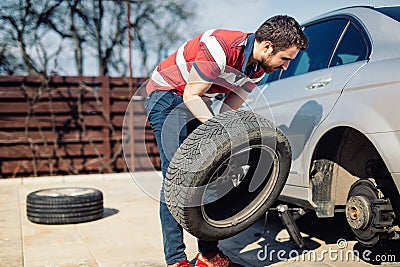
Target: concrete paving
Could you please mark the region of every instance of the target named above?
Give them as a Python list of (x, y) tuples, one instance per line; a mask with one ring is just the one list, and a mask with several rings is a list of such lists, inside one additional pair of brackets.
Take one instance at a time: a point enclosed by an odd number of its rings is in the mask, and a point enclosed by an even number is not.
[[(69, 266), (86, 267), (100, 266), (104, 267), (164, 266), (160, 225), (158, 217), (158, 203), (157, 198), (160, 187), (160, 174), (155, 172), (127, 174), (112, 174), (26, 178), (0, 180), (0, 267), (24, 266), (29, 267), (65, 267)], [(248, 229), (234, 237), (220, 242), (220, 248), (234, 260), (246, 266), (279, 266), (283, 265), (298, 266), (369, 266), (373, 264), (381, 264), (399, 267), (398, 243), (372, 252), (358, 245), (342, 220), (318, 220), (312, 215), (307, 215), (297, 221), (308, 246), (308, 250), (300, 250), (291, 242), (276, 213), (270, 211), (265, 229), (263, 218)], [(66, 186), (92, 187), (101, 190), (104, 195), (105, 214), (102, 219), (85, 223), (65, 225), (43, 225), (30, 222), (26, 215), (26, 196), (31, 192), (42, 189)], [(189, 259), (193, 260), (197, 253), (196, 239), (185, 232), (186, 250)], [(377, 262), (378, 256), (385, 261)], [(371, 264), (365, 260), (370, 259)]]

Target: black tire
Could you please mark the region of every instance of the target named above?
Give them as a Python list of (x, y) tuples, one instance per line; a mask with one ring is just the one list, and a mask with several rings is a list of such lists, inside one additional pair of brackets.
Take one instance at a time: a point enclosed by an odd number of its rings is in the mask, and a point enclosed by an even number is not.
[(232, 236), (246, 229), (265, 213), (277, 199), (285, 184), (289, 173), (291, 162), (291, 150), (287, 138), (272, 123), (261, 116), (249, 111), (230, 111), (221, 114), (207, 121), (192, 132), (181, 145), (172, 159), (168, 169), (164, 186), (165, 200), (172, 214), (179, 224), (194, 236), (204, 240), (221, 240)]
[(30, 221), (41, 224), (70, 224), (81, 223), (96, 220), (102, 218), (104, 210), (103, 203), (103, 196), (102, 192), (96, 189), (89, 188), (70, 187), (66, 188), (62, 188), (44, 189), (30, 193), (27, 197), (27, 216)]

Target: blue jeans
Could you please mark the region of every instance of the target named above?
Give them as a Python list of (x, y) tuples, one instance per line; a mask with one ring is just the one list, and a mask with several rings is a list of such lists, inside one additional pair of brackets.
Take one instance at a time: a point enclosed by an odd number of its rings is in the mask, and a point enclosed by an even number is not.
[[(151, 126), (154, 132), (160, 156), (162, 173), (164, 178), (166, 174), (170, 161), (181, 143), (200, 123), (191, 113), (184, 104), (182, 97), (170, 91), (155, 91), (145, 100), (145, 109)], [(172, 264), (187, 259), (186, 255), (184, 251), (186, 247), (183, 240), (183, 230), (173, 217), (165, 203), (163, 188), (162, 186), (160, 197), (160, 217), (162, 229), (165, 259), (167, 264)], [(199, 250), (203, 255), (220, 251), (218, 250), (218, 242), (211, 242), (198, 239), (198, 246)]]

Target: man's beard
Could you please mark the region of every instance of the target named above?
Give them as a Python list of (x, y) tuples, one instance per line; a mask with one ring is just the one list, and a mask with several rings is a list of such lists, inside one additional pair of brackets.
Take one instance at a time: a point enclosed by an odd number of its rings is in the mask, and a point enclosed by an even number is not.
[(276, 68), (272, 66), (270, 66), (267, 62), (267, 60), (263, 57), (261, 62), (261, 66), (265, 72), (265, 73), (269, 74), (275, 71), (276, 70), (280, 69), (280, 67)]

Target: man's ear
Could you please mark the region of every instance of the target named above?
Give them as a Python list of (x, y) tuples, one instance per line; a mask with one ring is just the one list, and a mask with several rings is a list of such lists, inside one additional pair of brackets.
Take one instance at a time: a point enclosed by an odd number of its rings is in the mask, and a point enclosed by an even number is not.
[(273, 50), (273, 45), (271, 41), (265, 40), (266, 41), (262, 41), (263, 52), (267, 54), (272, 54)]

